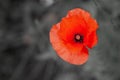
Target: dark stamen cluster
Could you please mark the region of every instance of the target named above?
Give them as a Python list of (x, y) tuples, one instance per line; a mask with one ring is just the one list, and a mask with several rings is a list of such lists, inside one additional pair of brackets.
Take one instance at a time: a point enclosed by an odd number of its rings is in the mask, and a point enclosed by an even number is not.
[(74, 38), (75, 42), (78, 42), (83, 43), (83, 36), (79, 34), (75, 34)]

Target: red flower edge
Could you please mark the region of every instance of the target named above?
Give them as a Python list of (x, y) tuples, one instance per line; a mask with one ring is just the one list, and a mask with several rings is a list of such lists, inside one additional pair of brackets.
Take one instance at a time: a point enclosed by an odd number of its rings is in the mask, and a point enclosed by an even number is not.
[(88, 49), (86, 47), (92, 48), (96, 45), (98, 41), (96, 33), (97, 28), (98, 30), (98, 25), (97, 23), (91, 16), (88, 12), (83, 10), (79, 8), (75, 8), (77, 9), (70, 10), (67, 15), (67, 16), (62, 19), (58, 24), (54, 25), (53, 26), (50, 31), (50, 41), (53, 47), (57, 53), (59, 57), (60, 57), (67, 62), (72, 63), (70, 64), (80, 65), (84, 63), (88, 60)]

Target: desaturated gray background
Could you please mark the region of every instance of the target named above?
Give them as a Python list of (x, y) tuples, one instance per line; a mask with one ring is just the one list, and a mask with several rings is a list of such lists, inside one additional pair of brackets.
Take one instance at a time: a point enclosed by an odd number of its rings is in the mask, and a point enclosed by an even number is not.
[[(120, 80), (120, 8), (120, 0), (0, 0), (0, 80)], [(78, 7), (86, 10), (90, 12), (92, 15), (97, 21), (99, 25), (99, 28), (97, 32), (99, 39), (99, 43), (93, 49), (89, 50), (90, 54), (90, 56), (88, 62), (83, 65), (77, 66), (69, 64), (60, 59), (56, 54), (51, 45), (49, 41), (49, 31), (53, 24), (54, 24), (60, 21), (62, 17), (64, 17), (70, 9), (76, 8), (77, 7)]]

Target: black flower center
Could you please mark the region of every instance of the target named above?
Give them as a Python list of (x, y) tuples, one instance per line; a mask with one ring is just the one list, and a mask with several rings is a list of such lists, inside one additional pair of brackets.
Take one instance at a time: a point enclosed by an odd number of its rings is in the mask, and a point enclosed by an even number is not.
[(75, 42), (78, 42), (83, 43), (83, 36), (79, 34), (75, 34), (74, 38)]

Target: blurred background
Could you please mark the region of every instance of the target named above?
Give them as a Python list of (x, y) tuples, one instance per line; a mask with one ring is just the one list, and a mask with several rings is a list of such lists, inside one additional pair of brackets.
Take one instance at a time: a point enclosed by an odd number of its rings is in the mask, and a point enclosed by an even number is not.
[[(120, 80), (120, 9), (119, 11), (120, 4), (120, 0), (0, 0), (0, 80)], [(68, 63), (65, 62), (57, 56), (51, 45), (49, 41), (49, 32), (52, 25), (60, 21), (62, 17), (66, 15), (69, 10), (73, 9), (74, 8), (81, 8), (86, 10), (90, 12), (92, 16), (96, 19), (99, 25), (99, 28), (97, 32), (99, 39), (99, 43), (93, 49), (89, 50), (90, 54), (90, 56), (88, 62), (83, 65), (78, 66), (72, 65)]]

